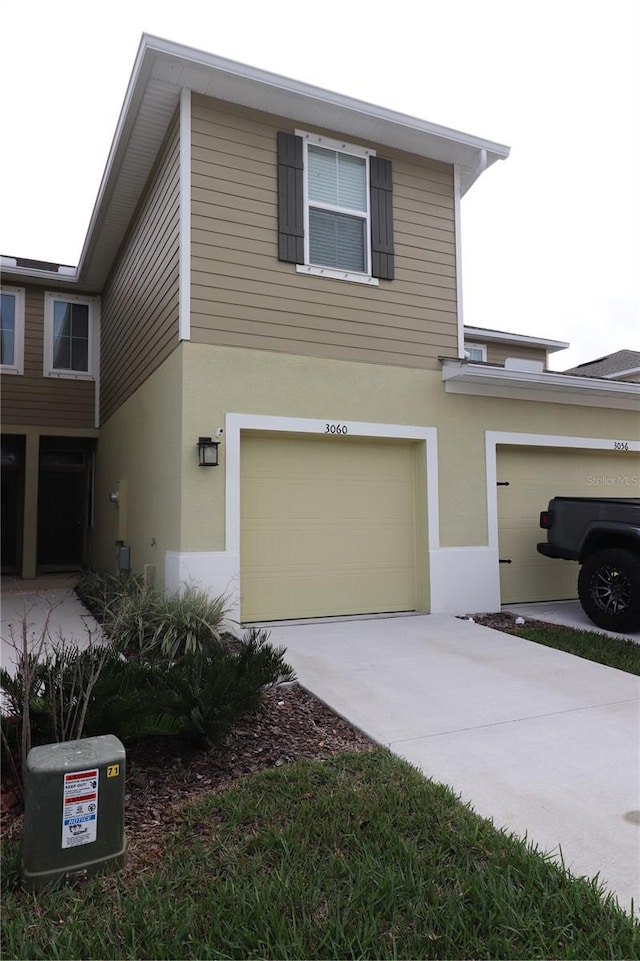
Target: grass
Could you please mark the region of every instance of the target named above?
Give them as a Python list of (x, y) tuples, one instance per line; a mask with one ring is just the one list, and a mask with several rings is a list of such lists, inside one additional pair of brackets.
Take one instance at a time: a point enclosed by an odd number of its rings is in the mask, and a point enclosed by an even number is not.
[(132, 958), (210, 959), (245, 958), (597, 959), (640, 958), (640, 928), (594, 880), (578, 879), (516, 838), (498, 831), (460, 802), (450, 790), (425, 779), (415, 769), (382, 749), (320, 763), (306, 762), (256, 774), (186, 807), (180, 832), (168, 838), (156, 870), (98, 878), (83, 887), (33, 896), (17, 888), (17, 848), (9, 846), (3, 872), (3, 958)]
[(550, 624), (544, 625), (539, 622), (535, 625), (526, 625), (515, 627), (508, 632), (528, 640), (591, 660), (595, 662), (640, 676), (640, 644), (623, 637), (615, 637), (599, 633)]

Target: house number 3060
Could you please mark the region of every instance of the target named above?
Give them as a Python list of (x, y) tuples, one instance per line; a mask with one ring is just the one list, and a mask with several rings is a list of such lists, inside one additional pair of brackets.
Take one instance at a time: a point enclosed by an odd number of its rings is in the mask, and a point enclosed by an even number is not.
[(325, 433), (336, 434), (347, 434), (348, 430), (347, 426), (342, 424), (331, 424), (327, 423), (325, 426)]

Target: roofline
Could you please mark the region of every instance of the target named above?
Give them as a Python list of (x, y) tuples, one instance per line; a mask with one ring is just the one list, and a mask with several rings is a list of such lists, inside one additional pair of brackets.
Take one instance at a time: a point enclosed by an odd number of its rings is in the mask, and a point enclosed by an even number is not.
[(533, 336), (476, 327), (472, 327), (465, 325), (464, 327), (465, 335), (468, 331), (471, 336), (478, 337), (489, 341), (522, 345), (545, 347), (549, 352), (553, 352), (571, 347), (569, 342), (559, 341), (535, 337)]
[[(148, 34), (142, 34), (77, 268), (64, 279), (94, 288), (101, 288), (141, 193), (172, 117), (178, 108), (182, 88), (305, 124), (352, 134), (355, 140), (370, 141), (451, 164), (458, 170), (463, 194), (490, 164), (509, 156), (510, 147), (442, 126)], [(12, 273), (45, 279), (57, 274), (26, 272), (17, 266)]]
[(138, 60), (149, 50), (214, 70), (249, 79), (259, 84), (275, 88), (282, 92), (293, 93), (385, 121), (408, 126), (424, 133), (490, 152), (504, 158), (509, 157), (510, 147), (402, 113), (281, 75), (145, 33), (142, 37), (138, 54)]

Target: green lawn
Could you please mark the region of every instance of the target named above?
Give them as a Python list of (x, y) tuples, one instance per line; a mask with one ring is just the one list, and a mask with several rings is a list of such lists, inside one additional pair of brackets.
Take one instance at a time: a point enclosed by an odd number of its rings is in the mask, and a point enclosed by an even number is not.
[(186, 808), (180, 832), (166, 839), (166, 851), (159, 870), (97, 879), (78, 891), (69, 888), (35, 897), (17, 888), (17, 846), (8, 846), (3, 872), (3, 958), (56, 959), (390, 958), (491, 959), (639, 959), (640, 928), (590, 881), (574, 878), (518, 840), (495, 830), (489, 821), (478, 818), (446, 788), (430, 782), (409, 765), (380, 748), (372, 753), (344, 756), (323, 763), (305, 762), (250, 776), (226, 791), (211, 795)]
[(509, 632), (520, 637), (551, 647), (633, 674), (640, 675), (640, 644), (623, 637), (615, 637), (599, 633), (579, 629), (536, 622), (535, 626), (526, 624), (515, 627)]

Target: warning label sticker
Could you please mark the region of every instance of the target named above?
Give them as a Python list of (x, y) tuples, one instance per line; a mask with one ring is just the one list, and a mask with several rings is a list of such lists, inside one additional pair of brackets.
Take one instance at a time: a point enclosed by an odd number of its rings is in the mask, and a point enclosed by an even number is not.
[(62, 817), (62, 848), (68, 848), (95, 842), (97, 835), (99, 769), (64, 774), (63, 810)]

